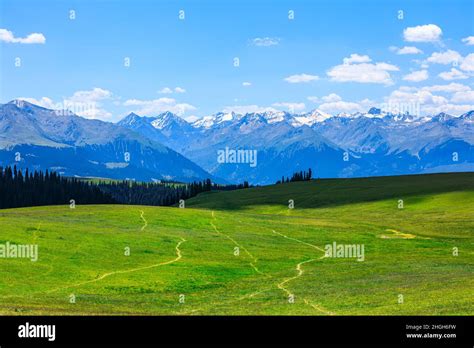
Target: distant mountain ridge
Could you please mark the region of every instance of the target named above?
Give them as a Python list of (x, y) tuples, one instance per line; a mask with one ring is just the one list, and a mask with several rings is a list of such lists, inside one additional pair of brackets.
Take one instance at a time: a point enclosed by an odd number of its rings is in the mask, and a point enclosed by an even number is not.
[[(199, 180), (209, 177), (216, 182), (239, 182), (248, 181), (253, 184), (269, 184), (300, 170), (313, 169), (314, 177), (352, 177), (474, 170), (474, 110), (457, 117), (442, 113), (429, 117), (419, 117), (407, 114), (391, 114), (377, 108), (370, 108), (367, 113), (360, 113), (332, 115), (319, 110), (298, 114), (281, 111), (271, 111), (242, 114), (231, 112), (220, 112), (190, 123), (169, 111), (155, 116), (141, 116), (131, 113), (115, 124), (82, 118), (72, 113), (46, 109), (23, 101), (13, 101), (0, 106), (0, 165), (15, 164), (15, 153), (20, 152), (20, 164), (43, 169), (51, 168), (68, 175), (131, 178), (138, 180), (171, 180), (186, 181)], [(244, 160), (225, 162), (219, 161), (218, 154), (225, 149), (243, 152), (256, 151), (256, 165), (252, 166)], [(126, 152), (130, 153), (130, 161), (123, 160)]]
[[(0, 106), (0, 166), (15, 165), (23, 168), (53, 170), (68, 176), (80, 176), (103, 177), (122, 179), (126, 178), (145, 181), (162, 180), (193, 181), (208, 178), (219, 180), (188, 159), (160, 143), (141, 134), (142, 130), (138, 132), (107, 122), (82, 118), (72, 113), (48, 109), (23, 101), (16, 100)], [(129, 118), (139, 120), (143, 119), (136, 115)]]
[[(465, 171), (474, 170), (473, 146), (474, 142), (474, 110), (457, 117), (443, 113), (429, 117), (420, 117), (407, 114), (393, 114), (374, 107), (363, 113), (331, 115), (317, 109), (307, 113), (296, 114), (280, 111), (240, 114), (232, 112), (220, 112), (189, 123), (179, 117), (168, 112), (152, 118), (142, 118), (140, 128), (144, 129), (153, 124), (161, 125), (150, 129), (150, 138), (157, 139), (194, 161), (210, 172), (231, 181), (249, 180), (253, 183), (264, 184), (275, 181), (282, 175), (289, 175), (297, 170), (312, 167), (318, 177), (339, 177), (408, 174), (420, 173), (439, 170)], [(254, 149), (258, 151), (259, 164), (254, 168), (244, 164), (217, 163), (216, 152), (226, 147), (237, 149)], [(127, 117), (118, 123), (124, 127), (138, 129), (126, 121)]]

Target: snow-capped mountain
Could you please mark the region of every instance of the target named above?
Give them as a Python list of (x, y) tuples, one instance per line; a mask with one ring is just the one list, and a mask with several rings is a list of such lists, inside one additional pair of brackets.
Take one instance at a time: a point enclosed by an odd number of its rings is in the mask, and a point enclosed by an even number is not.
[[(474, 166), (473, 150), (474, 138), (473, 112), (467, 113), (459, 117), (441, 114), (430, 117), (420, 117), (407, 114), (392, 114), (377, 108), (370, 108), (367, 112), (333, 115), (317, 110), (302, 114), (271, 111), (243, 114), (220, 112), (166, 132), (155, 128), (153, 137), (163, 139), (163, 143), (194, 161), (210, 172), (231, 181), (249, 180), (254, 183), (266, 184), (305, 167), (312, 167), (317, 176), (324, 177), (381, 175), (418, 173), (436, 170), (472, 170)], [(259, 155), (259, 164), (254, 168), (242, 163), (218, 163), (216, 153), (227, 147), (233, 149), (255, 149)], [(458, 153), (458, 161), (453, 161), (449, 151)], [(184, 120), (180, 120), (179, 124), (183, 124)], [(150, 121), (144, 118), (145, 123)]]
[[(168, 111), (156, 116), (141, 116), (131, 113), (116, 124), (95, 120), (88, 120), (68, 112), (46, 109), (20, 100), (0, 105), (0, 165), (16, 164), (32, 168), (53, 169), (68, 175), (134, 178), (138, 180), (169, 179), (188, 181), (211, 177), (214, 181), (240, 182), (247, 180), (255, 184), (269, 184), (298, 170), (312, 168), (315, 177), (343, 177), (403, 174), (443, 171), (474, 171), (474, 110), (457, 117), (443, 113), (429, 117), (418, 117), (407, 114), (392, 114), (372, 107), (367, 113), (358, 112), (348, 115), (331, 115), (318, 110), (302, 114), (271, 111), (243, 114), (220, 112), (191, 123)], [(219, 160), (219, 152), (244, 150), (241, 161)], [(253, 166), (244, 155), (255, 151), (256, 157)], [(130, 154), (129, 160), (123, 159), (126, 152)], [(21, 154), (17, 162), (16, 153)]]

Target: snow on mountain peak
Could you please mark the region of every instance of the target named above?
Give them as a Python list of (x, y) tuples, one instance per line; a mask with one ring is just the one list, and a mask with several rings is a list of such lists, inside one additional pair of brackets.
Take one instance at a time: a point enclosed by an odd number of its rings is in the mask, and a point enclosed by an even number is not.
[(320, 123), (332, 117), (331, 115), (320, 110), (316, 109), (312, 111), (312, 112), (304, 114), (294, 116), (291, 122), (291, 125), (295, 127), (303, 126), (304, 125), (311, 126), (316, 123)]
[(171, 112), (167, 111), (157, 116), (151, 123), (152, 126), (157, 129), (161, 130), (173, 124), (174, 123), (181, 125), (187, 124), (187, 122), (178, 116), (174, 114)]

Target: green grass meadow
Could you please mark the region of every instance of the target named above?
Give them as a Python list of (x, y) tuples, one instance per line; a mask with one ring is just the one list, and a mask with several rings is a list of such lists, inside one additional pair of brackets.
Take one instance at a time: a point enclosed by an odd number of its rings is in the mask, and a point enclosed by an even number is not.
[[(474, 172), (377, 178), (313, 180), (233, 191), (205, 193), (187, 201), (185, 208), (114, 205), (82, 205), (77, 201), (75, 210), (66, 205), (0, 210), (0, 243), (39, 244), (39, 259), (35, 263), (28, 259), (0, 258), (0, 315), (474, 315)], [(365, 259), (324, 257), (324, 246), (331, 243), (364, 245)], [(289, 200), (294, 200), (294, 209), (289, 209)]]

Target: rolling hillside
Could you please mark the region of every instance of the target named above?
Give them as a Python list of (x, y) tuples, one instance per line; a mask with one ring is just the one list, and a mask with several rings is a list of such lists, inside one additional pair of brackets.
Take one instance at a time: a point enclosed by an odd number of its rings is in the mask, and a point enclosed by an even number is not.
[[(0, 313), (6, 315), (136, 314), (141, 315), (372, 315), (474, 315), (473, 289), (474, 285), (474, 173), (447, 174), (361, 179), (341, 179), (300, 182), (227, 192), (202, 194), (186, 202), (186, 209), (153, 207), (107, 205), (42, 207), (0, 210), (0, 243), (39, 244), (39, 260), (1, 258), (0, 266)], [(364, 245), (364, 260), (325, 257), (325, 245), (339, 244)], [(288, 209), (288, 200), (294, 200), (294, 209)]]

